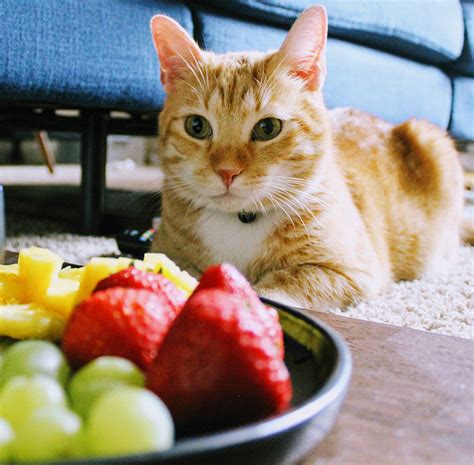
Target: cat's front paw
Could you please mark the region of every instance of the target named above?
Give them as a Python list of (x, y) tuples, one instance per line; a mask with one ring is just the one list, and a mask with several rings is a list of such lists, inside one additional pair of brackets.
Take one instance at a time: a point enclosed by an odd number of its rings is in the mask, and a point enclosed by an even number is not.
[(285, 292), (277, 289), (259, 289), (257, 286), (256, 290), (259, 296), (264, 297), (273, 301), (286, 305), (293, 307), (302, 308), (303, 306), (301, 302), (289, 295)]

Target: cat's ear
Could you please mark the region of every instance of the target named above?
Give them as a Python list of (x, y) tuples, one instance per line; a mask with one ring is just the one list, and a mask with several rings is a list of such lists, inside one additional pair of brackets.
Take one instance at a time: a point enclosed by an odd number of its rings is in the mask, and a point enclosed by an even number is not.
[(201, 50), (195, 41), (189, 35), (184, 28), (179, 25), (176, 21), (165, 15), (156, 15), (151, 20), (151, 29), (154, 45), (157, 52), (160, 63), (161, 80), (166, 92), (170, 92), (173, 88), (173, 84), (188, 67), (194, 65), (202, 59), (202, 54)]
[(320, 90), (323, 84), (326, 74), (325, 52), (327, 37), (327, 30), (328, 26), (326, 10), (323, 6), (317, 5), (305, 10), (297, 19), (290, 30), (280, 49), (277, 54), (278, 58), (289, 66), (291, 73), (303, 79), (306, 83), (307, 88), (311, 90)]

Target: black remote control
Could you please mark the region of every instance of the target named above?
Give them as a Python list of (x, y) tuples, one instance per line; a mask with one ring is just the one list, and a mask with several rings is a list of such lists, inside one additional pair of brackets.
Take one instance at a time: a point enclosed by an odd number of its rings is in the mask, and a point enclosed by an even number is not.
[(155, 229), (151, 228), (146, 230), (131, 229), (127, 229), (118, 234), (116, 237), (118, 247), (123, 254), (131, 255), (138, 258), (142, 258), (144, 253), (147, 253), (150, 249), (152, 243), (156, 233)]

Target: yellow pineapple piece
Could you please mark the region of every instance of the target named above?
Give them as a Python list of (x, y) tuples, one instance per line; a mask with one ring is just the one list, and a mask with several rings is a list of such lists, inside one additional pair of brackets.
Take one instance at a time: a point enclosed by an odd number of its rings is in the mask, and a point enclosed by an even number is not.
[(35, 247), (20, 250), (18, 265), (19, 265), (19, 277), (23, 280), (26, 297), (32, 301), (40, 302), (46, 294), (47, 290), (53, 281), (57, 277), (63, 262), (59, 256), (47, 249)]
[(120, 257), (116, 259), (117, 261), (117, 271), (119, 271), (123, 269), (125, 269), (131, 266), (132, 262), (135, 261), (131, 258), (125, 257)]
[(149, 268), (142, 260), (125, 257), (121, 257), (117, 258), (117, 260), (118, 264), (116, 272), (117, 271), (121, 271), (119, 270), (125, 269), (131, 266), (144, 271), (148, 271), (150, 269)]
[(67, 279), (72, 280), (79, 282), (82, 280), (83, 275), (84, 271), (84, 267), (69, 267), (69, 266), (60, 270), (59, 275), (58, 273), (59, 278)]
[(35, 338), (41, 339), (60, 340), (64, 328), (65, 321), (62, 317), (55, 313), (47, 310), (42, 306), (35, 304), (11, 304), (9, 305), (0, 305), (0, 335), (11, 337), (16, 339)]
[(134, 260), (133, 265), (136, 268), (143, 271), (147, 271), (148, 272), (153, 271), (154, 267), (148, 264), (141, 260)]
[(118, 267), (118, 260), (114, 258), (94, 257), (86, 264), (78, 292), (77, 291), (76, 303), (79, 303), (91, 294), (99, 281), (116, 272)]
[(46, 295), (42, 301), (42, 304), (48, 309), (56, 312), (67, 319), (75, 306), (77, 293), (80, 285), (79, 281), (68, 279), (56, 279), (48, 289)]
[(18, 275), (19, 273), (19, 267), (17, 262), (16, 264), (4, 265), (0, 265), (0, 278), (2, 275), (9, 274)]
[(161, 274), (175, 284), (179, 289), (183, 290), (186, 294), (190, 295), (198, 284), (198, 281), (185, 271), (180, 269), (175, 263), (164, 254), (154, 253), (146, 253), (144, 256), (144, 260), (145, 264), (150, 265), (153, 271)]
[(25, 300), (25, 294), (22, 281), (17, 274), (10, 273), (0, 273), (0, 304), (9, 304), (20, 303)]

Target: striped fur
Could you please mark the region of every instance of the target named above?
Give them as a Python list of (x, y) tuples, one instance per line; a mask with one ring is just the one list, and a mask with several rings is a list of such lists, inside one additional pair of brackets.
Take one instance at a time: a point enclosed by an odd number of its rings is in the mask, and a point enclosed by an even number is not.
[[(345, 306), (379, 293), (393, 280), (413, 279), (444, 270), (456, 255), (462, 207), (462, 174), (454, 144), (444, 131), (424, 121), (411, 120), (395, 127), (372, 116), (350, 109), (326, 110), (320, 90), (308, 87), (303, 78), (295, 74), (278, 52), (260, 53), (254, 52), (219, 55), (199, 50), (199, 59), (188, 64), (172, 83), (160, 118), (159, 153), (165, 177), (162, 199), (162, 223), (152, 249), (163, 252), (197, 276), (211, 263), (226, 261), (234, 262), (262, 294), (295, 305), (320, 309), (330, 306)], [(255, 123), (264, 117), (276, 117), (284, 121), (281, 134), (269, 142), (253, 141), (250, 136)], [(191, 114), (203, 115), (211, 124), (214, 136), (206, 140), (193, 139), (184, 131), (184, 119)], [(234, 166), (242, 171), (227, 192), (216, 171)], [(236, 215), (242, 210), (258, 212), (257, 220), (249, 224), (240, 223)]]

